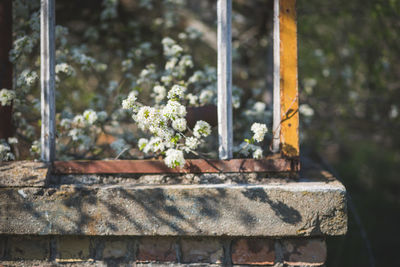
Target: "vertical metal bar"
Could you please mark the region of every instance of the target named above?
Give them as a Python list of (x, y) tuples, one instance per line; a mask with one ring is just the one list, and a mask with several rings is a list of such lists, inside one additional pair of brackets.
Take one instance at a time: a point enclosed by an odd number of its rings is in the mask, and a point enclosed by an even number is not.
[(273, 55), (274, 60), (273, 77), (273, 133), (272, 152), (276, 153), (279, 152), (280, 146), (280, 126), (281, 120), (280, 89), (280, 32), (279, 9), (280, 5), (279, 0), (274, 0), (274, 5), (273, 28), (273, 51), (274, 57)]
[(231, 34), (231, 22), (232, 4), (231, 0), (218, 0), (218, 5), (217, 9), (218, 17), (218, 123), (219, 145), (219, 159), (228, 159), (232, 158), (233, 144), (232, 112), (232, 66), (231, 43), (232, 39)]
[(55, 0), (41, 0), (41, 160), (47, 162), (53, 162), (55, 158)]
[[(12, 0), (1, 0), (0, 3), (0, 70), (0, 90), (4, 88), (12, 91), (13, 79), (13, 67), (9, 59), (9, 53), (12, 47)], [(0, 103), (0, 139), (6, 139), (13, 135), (12, 114), (12, 105), (6, 106), (2, 106)]]

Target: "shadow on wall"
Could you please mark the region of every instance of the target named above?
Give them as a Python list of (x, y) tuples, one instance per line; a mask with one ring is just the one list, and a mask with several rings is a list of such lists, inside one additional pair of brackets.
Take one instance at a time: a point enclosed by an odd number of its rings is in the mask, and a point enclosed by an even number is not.
[[(233, 190), (222, 187), (187, 187), (189, 190), (183, 190), (184, 186), (172, 187), (151, 187), (141, 186), (126, 188), (119, 186), (88, 187), (73, 185), (63, 185), (55, 188), (5, 188), (1, 190), (0, 201), (0, 228), (2, 233), (29, 234), (35, 233), (43, 235), (52, 234), (118, 235), (154, 235), (155, 233), (163, 235), (178, 235), (193, 234), (211, 235), (216, 232), (227, 234), (234, 229), (243, 229), (250, 232), (255, 227), (262, 227), (263, 217), (268, 211), (271, 215), (271, 210), (282, 223), (294, 226), (303, 220), (299, 211), (279, 200), (271, 200), (264, 188), (253, 187), (249, 188), (238, 188)], [(220, 220), (225, 223), (220, 226)], [(259, 203), (269, 204), (263, 206)]]

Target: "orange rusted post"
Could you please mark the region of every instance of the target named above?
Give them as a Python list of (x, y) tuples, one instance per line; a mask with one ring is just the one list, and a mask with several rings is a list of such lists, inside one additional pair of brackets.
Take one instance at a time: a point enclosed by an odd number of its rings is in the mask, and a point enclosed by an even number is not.
[[(0, 3), (0, 90), (4, 88), (11, 90), (12, 88), (12, 65), (9, 59), (9, 53), (12, 47), (12, 0), (1, 0)], [(6, 139), (13, 135), (12, 118), (12, 106), (2, 106), (0, 103), (0, 139)]]
[(298, 101), (298, 80), (297, 57), (297, 38), (296, 5), (296, 0), (280, 0), (280, 8), (279, 15), (280, 25), (279, 29), (280, 35), (280, 70), (281, 122), (281, 131), (280, 135), (281, 143), (281, 150), (284, 156), (294, 158), (299, 156), (299, 124)]

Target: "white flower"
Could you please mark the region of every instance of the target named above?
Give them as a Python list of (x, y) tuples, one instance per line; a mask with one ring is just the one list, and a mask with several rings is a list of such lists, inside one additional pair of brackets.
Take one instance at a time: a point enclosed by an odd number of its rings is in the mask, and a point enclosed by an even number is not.
[(10, 152), (11, 150), (10, 145), (5, 142), (0, 140), (0, 162), (3, 161), (14, 160), (15, 158), (15, 156)]
[(37, 155), (41, 153), (41, 146), (40, 142), (36, 140), (36, 141), (33, 142), (30, 149), (30, 153), (33, 155)]
[(175, 45), (174, 44), (168, 52), (172, 55), (179, 55), (182, 51), (183, 53), (183, 48), (180, 46), (176, 44)]
[(169, 59), (166, 64), (165, 66), (165, 70), (172, 70), (176, 65), (178, 61), (178, 58), (176, 57), (172, 57), (174, 58)]
[(257, 141), (258, 142), (262, 142), (264, 139), (264, 137), (268, 130), (265, 124), (257, 123), (253, 123), (252, 127), (251, 125), (251, 130), (254, 134), (253, 139)]
[(77, 127), (85, 127), (85, 125), (86, 125), (84, 116), (80, 115), (76, 115), (73, 120), (73, 122), (76, 126)]
[(191, 93), (190, 93), (186, 95), (186, 99), (188, 99), (189, 100), (189, 104), (192, 105), (197, 105), (198, 100), (198, 96), (195, 95)]
[(263, 113), (261, 112), (265, 111), (266, 107), (266, 104), (263, 102), (256, 102), (255, 104), (254, 102), (253, 109), (253, 110), (259, 113)]
[(261, 148), (257, 148), (253, 153), (253, 158), (256, 159), (261, 159), (263, 155), (263, 150)]
[(38, 78), (38, 76), (37, 72), (29, 70), (30, 69), (27, 69), (23, 70), (17, 80), (17, 86), (21, 87), (22, 86), (27, 86), (29, 87), (34, 85)]
[(214, 96), (215, 92), (211, 89), (204, 89), (206, 90), (202, 90), (199, 97), (199, 102), (202, 104), (207, 104), (211, 102)]
[(159, 137), (152, 137), (149, 141), (147, 145), (144, 147), (143, 152), (146, 153), (150, 152), (151, 151), (155, 152), (159, 151), (161, 152), (165, 150), (165, 145), (161, 138)]
[(399, 113), (399, 111), (396, 105), (391, 105), (389, 113), (389, 118), (394, 119), (398, 117)]
[(15, 99), (16, 95), (14, 91), (3, 88), (4, 89), (0, 90), (0, 102), (2, 106), (6, 106), (11, 105), (13, 100)]
[(161, 81), (166, 85), (168, 85), (172, 82), (173, 78), (171, 75), (166, 75), (161, 77)]
[(134, 92), (136, 91), (134, 91), (130, 93), (126, 99), (122, 101), (122, 108), (130, 110), (131, 109), (135, 109), (136, 107), (136, 102), (137, 98)]
[(155, 87), (154, 85), (152, 97), (154, 97), (156, 103), (160, 103), (166, 96), (166, 88), (164, 86), (156, 85)]
[(8, 144), (4, 143), (0, 143), (0, 154), (2, 154), (6, 152), (10, 151), (10, 146), (9, 148)]
[(240, 102), (240, 96), (234, 95), (232, 97), (232, 104), (233, 108), (237, 109), (239, 108), (241, 103)]
[(171, 46), (175, 44), (175, 41), (172, 39), (168, 37), (164, 37), (166, 38), (163, 38), (162, 43), (164, 46)]
[(81, 129), (73, 128), (75, 129), (71, 129), (68, 133), (68, 137), (69, 135), (73, 141), (78, 141), (80, 137), (80, 135), (84, 134), (83, 133)]
[(140, 108), (136, 117), (136, 121), (141, 124), (148, 126), (144, 128), (148, 128), (153, 121), (153, 119), (156, 115), (156, 110), (153, 108), (148, 106), (144, 106)]
[(189, 78), (188, 83), (197, 83), (202, 81), (206, 79), (205, 78), (204, 72), (200, 71), (197, 71)]
[(168, 149), (166, 152), (166, 156), (164, 160), (165, 163), (169, 168), (182, 167), (185, 165), (185, 161), (183, 153), (181, 150), (173, 149)]
[(162, 40), (162, 41), (164, 53), (167, 57), (176, 56), (178, 56), (182, 51), (183, 53), (183, 49), (181, 46), (177, 45), (175, 41), (172, 39), (168, 37), (167, 37)]
[(200, 143), (200, 142), (197, 138), (193, 137), (187, 137), (185, 143), (185, 144), (189, 149), (193, 150), (197, 149), (197, 148)]
[(186, 119), (182, 118), (177, 118), (179, 119), (175, 119), (172, 123), (172, 127), (176, 130), (182, 132), (186, 130), (187, 124)]
[(182, 86), (178, 85), (174, 85), (170, 91), (168, 93), (168, 99), (175, 99), (177, 98), (182, 99), (184, 97), (184, 93), (186, 90), (186, 88)]
[(192, 68), (193, 66), (193, 61), (191, 56), (189, 55), (185, 55), (184, 57), (183, 55), (179, 63), (179, 66), (183, 68), (188, 68), (186, 67)]
[(8, 139), (8, 143), (11, 144), (17, 144), (18, 143), (18, 139), (15, 137), (9, 137)]
[(251, 144), (250, 144), (246, 142), (242, 142), (239, 146), (240, 147), (235, 147), (234, 151), (239, 152), (246, 157), (248, 157), (250, 153), (258, 151), (256, 152), (258, 153), (253, 154), (253, 157), (256, 158), (255, 156), (260, 156), (260, 151), (258, 150), (261, 150), (261, 157), (262, 155), (262, 151), (261, 147)]
[(98, 117), (97, 114), (94, 110), (90, 109), (89, 110), (85, 110), (83, 114), (84, 119), (88, 122), (88, 124), (92, 125), (93, 124), (97, 121)]
[(71, 123), (72, 123), (70, 119), (66, 118), (65, 118), (61, 120), (60, 125), (62, 127), (66, 129), (69, 129), (71, 127)]
[(187, 38), (187, 34), (182, 32), (178, 34), (178, 38), (182, 40), (186, 40)]
[(307, 104), (301, 104), (299, 108), (299, 112), (303, 115), (307, 117), (312, 117), (314, 114), (314, 110)]
[(200, 120), (198, 121), (197, 121), (193, 130), (193, 133), (195, 137), (200, 138), (201, 136), (206, 137), (211, 134), (211, 127), (207, 122)]
[(175, 133), (174, 130), (168, 127), (164, 126), (158, 126), (160, 127), (155, 127), (155, 129), (150, 131), (153, 133), (157, 136), (164, 139), (165, 140), (170, 140), (174, 134)]
[(140, 138), (138, 141), (138, 146), (140, 150), (143, 150), (149, 142), (149, 140), (145, 138)]
[(75, 73), (75, 69), (74, 71), (73, 67), (66, 63), (59, 63), (61, 64), (57, 64), (55, 68), (55, 72), (58, 74), (59, 73), (63, 73), (67, 75), (68, 76), (73, 76)]
[(173, 100), (169, 100), (167, 104), (163, 109), (162, 112), (165, 117), (171, 119), (175, 119), (178, 117), (185, 117), (187, 112), (186, 111), (186, 107), (181, 104), (178, 102)]

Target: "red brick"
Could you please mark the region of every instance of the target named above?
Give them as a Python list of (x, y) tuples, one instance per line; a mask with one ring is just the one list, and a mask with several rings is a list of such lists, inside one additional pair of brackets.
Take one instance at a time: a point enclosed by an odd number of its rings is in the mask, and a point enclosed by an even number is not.
[(273, 265), (275, 260), (274, 240), (269, 239), (262, 239), (256, 238), (258, 239), (240, 239), (234, 242), (232, 248), (232, 260), (233, 264), (259, 265)]
[(57, 239), (57, 243), (58, 251), (56, 259), (57, 262), (77, 262), (91, 259), (90, 250), (90, 241), (89, 237), (85, 236), (62, 236)]
[(326, 260), (327, 251), (325, 241), (322, 239), (289, 239), (282, 242), (283, 248), (284, 263), (290, 265), (298, 265), (319, 266), (324, 264)]
[(181, 243), (182, 259), (184, 263), (223, 263), (223, 248), (222, 244), (215, 239), (205, 238), (203, 239), (183, 239)]
[(107, 259), (112, 258), (122, 258), (127, 257), (128, 253), (127, 241), (122, 239), (123, 240), (106, 240), (104, 243), (103, 258)]
[(142, 238), (139, 243), (137, 258), (137, 262), (150, 262), (154, 261), (159, 262), (177, 262), (176, 255), (176, 243), (174, 239), (170, 238)]

